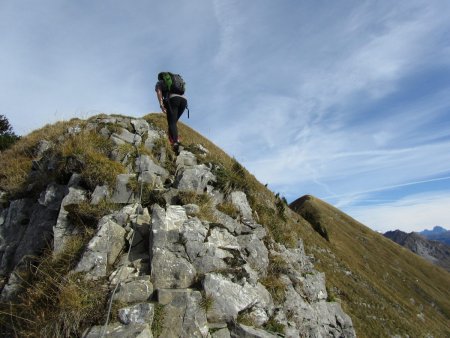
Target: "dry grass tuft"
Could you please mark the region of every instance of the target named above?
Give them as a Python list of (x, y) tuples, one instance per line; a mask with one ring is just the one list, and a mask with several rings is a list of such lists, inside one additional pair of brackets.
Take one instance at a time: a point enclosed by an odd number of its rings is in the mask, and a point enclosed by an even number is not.
[(233, 218), (237, 218), (239, 215), (239, 211), (232, 202), (224, 202), (219, 204), (216, 207), (218, 210), (224, 213)]
[(199, 302), (199, 307), (207, 313), (214, 307), (215, 301), (214, 297), (212, 294), (208, 294), (203, 292), (201, 300)]
[(114, 147), (111, 141), (93, 132), (86, 131), (68, 137), (59, 148), (59, 154), (61, 158), (62, 170), (66, 172), (79, 171), (84, 181), (90, 189), (94, 190), (97, 185), (107, 185), (111, 190), (115, 185), (117, 175), (127, 172), (125, 167), (121, 164), (110, 159), (109, 157)]
[(271, 274), (273, 275), (268, 275), (265, 277), (261, 279), (261, 284), (263, 284), (267, 289), (272, 296), (275, 303), (282, 304), (285, 300), (285, 289), (286, 287), (284, 283), (281, 279), (279, 275), (275, 274)]
[(28, 272), (22, 276), (27, 276), (25, 283), (25, 291), (20, 295), (17, 303), (1, 304), (0, 309), (1, 336), (40, 337), (65, 337), (80, 336), (86, 327), (96, 324), (102, 317), (103, 310), (106, 304), (107, 288), (103, 288), (99, 283), (86, 281), (81, 274), (68, 274), (78, 261), (80, 255), (89, 238), (85, 236), (74, 236), (67, 244), (64, 251), (54, 257), (50, 251), (29, 265)]
[(95, 205), (88, 203), (90, 202), (85, 201), (78, 204), (73, 204), (67, 205), (63, 208), (69, 212), (68, 217), (70, 221), (77, 226), (84, 228), (96, 228), (99, 220), (104, 216), (112, 213), (120, 208), (120, 205), (118, 204), (111, 203), (103, 199), (99, 204)]

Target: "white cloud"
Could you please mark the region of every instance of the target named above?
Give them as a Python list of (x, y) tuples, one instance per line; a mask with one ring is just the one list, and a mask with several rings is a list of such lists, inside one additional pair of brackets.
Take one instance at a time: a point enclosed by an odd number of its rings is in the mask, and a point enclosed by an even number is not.
[(372, 206), (356, 207), (352, 207), (344, 209), (348, 214), (359, 221), (375, 230), (383, 232), (399, 229), (405, 232), (420, 231), (439, 225), (449, 229), (450, 225), (450, 194), (447, 192), (439, 192), (435, 193), (428, 193), (408, 196), (398, 201)]

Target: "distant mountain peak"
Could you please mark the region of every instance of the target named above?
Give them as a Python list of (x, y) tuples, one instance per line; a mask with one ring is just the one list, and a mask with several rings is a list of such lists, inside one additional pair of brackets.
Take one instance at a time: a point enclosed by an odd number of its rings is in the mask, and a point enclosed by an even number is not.
[(419, 233), (423, 235), (439, 234), (444, 233), (449, 230), (446, 229), (441, 226), (433, 226), (435, 227), (431, 230), (426, 229), (420, 232)]
[(450, 245), (450, 230), (445, 229), (441, 226), (436, 226), (431, 230), (425, 230), (418, 233), (422, 236), (423, 236), (429, 240), (441, 242), (445, 244)]

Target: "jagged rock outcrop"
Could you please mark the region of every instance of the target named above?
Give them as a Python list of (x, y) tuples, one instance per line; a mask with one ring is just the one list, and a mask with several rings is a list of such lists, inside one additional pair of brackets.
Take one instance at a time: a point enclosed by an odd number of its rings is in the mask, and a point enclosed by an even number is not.
[[(273, 241), (262, 224), (258, 224), (245, 192), (236, 190), (224, 193), (215, 187), (216, 178), (212, 165), (198, 160), (198, 154), (183, 150), (175, 160), (175, 171), (165, 168), (167, 157), (158, 141), (165, 134), (143, 120), (117, 117), (92, 119), (84, 128), (90, 130), (100, 130), (98, 134), (112, 141), (116, 148), (110, 154), (112, 160), (126, 164), (128, 173), (118, 174), (115, 186), (97, 185), (95, 189), (87, 187), (76, 172), (66, 185), (51, 184), (43, 191), (38, 201), (27, 199), (13, 200), (0, 214), (0, 272), (8, 281), (1, 294), (2, 300), (13, 300), (20, 288), (22, 282), (13, 276), (25, 256), (38, 253), (50, 243), (55, 254), (63, 251), (70, 239), (81, 231), (71, 214), (75, 205), (89, 204), (94, 207), (105, 201), (121, 207), (100, 218), (96, 223), (91, 237), (70, 274), (82, 275), (84, 279), (106, 284), (110, 291), (109, 295), (120, 307), (110, 323), (89, 327), (83, 337), (96, 337), (104, 333), (107, 337), (354, 337), (355, 333), (349, 316), (345, 314), (338, 303), (328, 301), (324, 274), (314, 270), (311, 258), (306, 255), (301, 241), (292, 249)], [(218, 204), (226, 201), (238, 212), (230, 215), (219, 210)], [(208, 203), (201, 205), (196, 199), (183, 204), (183, 196), (199, 196), (206, 196)], [(133, 146), (137, 154), (134, 158), (129, 154), (123, 155), (116, 149)], [(144, 185), (153, 195), (144, 205), (141, 196)], [(53, 145), (45, 142), (45, 152), (50, 153)], [(276, 328), (278, 332), (269, 332), (269, 321)], [(81, 133), (81, 126), (67, 133)], [(272, 266), (275, 260), (279, 266), (276, 272)], [(208, 151), (204, 146), (198, 145), (204, 154)], [(142, 146), (150, 152), (142, 154)], [(107, 126), (114, 126), (112, 132)]]
[(415, 232), (407, 233), (398, 230), (385, 232), (384, 236), (401, 245), (432, 263), (440, 266), (450, 272), (450, 246), (440, 242), (429, 240)]

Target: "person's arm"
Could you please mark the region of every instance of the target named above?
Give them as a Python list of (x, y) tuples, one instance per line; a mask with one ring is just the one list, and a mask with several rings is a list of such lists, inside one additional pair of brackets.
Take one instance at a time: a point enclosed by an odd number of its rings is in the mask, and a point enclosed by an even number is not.
[(156, 89), (157, 96), (160, 106), (161, 109), (163, 113), (167, 114), (166, 108), (164, 106), (163, 100), (163, 96), (159, 83), (156, 86), (155, 91)]

